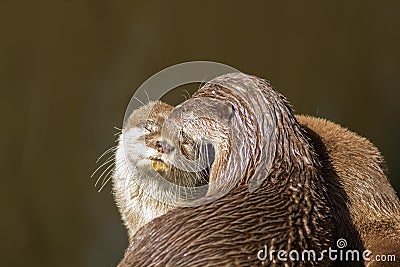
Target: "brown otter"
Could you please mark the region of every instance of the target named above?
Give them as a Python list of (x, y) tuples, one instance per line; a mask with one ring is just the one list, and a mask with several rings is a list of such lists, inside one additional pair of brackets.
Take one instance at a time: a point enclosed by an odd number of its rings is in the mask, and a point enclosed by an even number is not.
[[(144, 183), (152, 183), (157, 185), (157, 180), (153, 177), (159, 175), (176, 184), (181, 185), (191, 186), (208, 183), (207, 172), (187, 172), (174, 166), (167, 156), (162, 146), (161, 132), (165, 121), (174, 107), (160, 101), (155, 101), (144, 105), (138, 109), (133, 111), (126, 121), (119, 137), (115, 158), (116, 167), (112, 176), (114, 197), (120, 212), (123, 221), (128, 231), (129, 238), (131, 239), (138, 229), (148, 222), (157, 217), (176, 207), (166, 199), (164, 195), (166, 188), (161, 186), (146, 189)], [(189, 140), (187, 137), (181, 147), (184, 154), (193, 158), (197, 148), (193, 146), (194, 141)], [(150, 192), (151, 190), (160, 192), (159, 198)]]
[[(165, 127), (172, 132), (188, 136), (195, 142), (203, 141), (212, 144), (215, 150), (215, 159), (210, 172), (208, 193), (204, 201), (208, 204), (174, 209), (148, 223), (133, 236), (127, 256), (120, 266), (251, 266), (260, 264), (295, 265), (327, 265), (326, 261), (311, 258), (305, 261), (283, 262), (275, 257), (268, 257), (260, 261), (258, 257), (259, 250), (267, 246), (269, 250), (302, 251), (312, 249), (318, 253), (332, 245), (332, 226), (327, 196), (327, 189), (320, 174), (320, 162), (303, 130), (294, 117), (286, 100), (269, 85), (266, 81), (242, 74), (231, 74), (217, 79), (201, 88), (192, 98), (194, 102), (187, 101), (171, 112)], [(178, 138), (162, 140), (173, 151), (179, 151)], [(212, 107), (215, 100), (227, 107), (222, 111)], [(207, 198), (215, 200), (208, 203)]]
[[(154, 218), (162, 215), (174, 207), (174, 201), (180, 197), (176, 195), (177, 191), (168, 184), (158, 182), (161, 178), (159, 174), (173, 185), (195, 186), (202, 184), (207, 184), (207, 170), (196, 172), (183, 171), (168, 163), (163, 150), (160, 139), (162, 127), (165, 120), (173, 108), (166, 104), (159, 101), (155, 102), (151, 102), (134, 111), (130, 116), (125, 124), (119, 137), (119, 141), (115, 157), (116, 167), (113, 174), (113, 187), (114, 197), (121, 214), (122, 219), (128, 231), (129, 238), (131, 239), (138, 229), (150, 221)], [(194, 153), (187, 144), (184, 148), (189, 156)]]
[[(371, 250), (374, 254), (391, 253), (399, 253), (393, 249), (399, 248), (399, 206), (398, 199), (387, 180), (382, 167), (383, 161), (377, 149), (368, 141), (332, 123), (311, 117), (297, 116), (298, 120), (307, 133), (322, 165), (321, 172), (325, 180), (327, 191), (327, 201), (332, 208), (332, 219), (335, 225), (334, 240), (342, 237), (349, 241), (348, 248), (360, 249), (364, 247)], [(232, 243), (230, 239), (237, 236), (225, 235), (221, 232), (217, 234), (223, 238), (220, 246), (211, 246), (220, 249), (219, 253), (214, 251), (200, 259), (185, 257), (179, 261), (179, 254), (171, 258), (171, 254), (177, 249), (173, 244), (171, 251), (156, 259), (156, 263), (174, 262), (173, 266), (179, 266), (180, 261), (184, 267), (186, 258), (190, 267), (195, 262), (205, 262), (210, 266), (228, 263), (228, 259), (224, 258), (225, 261), (213, 259), (225, 251), (227, 247), (222, 247), (225, 241), (227, 246)], [(155, 233), (168, 236), (178, 242), (185, 242), (184, 237), (179, 237), (180, 232), (176, 233), (172, 231), (155, 229), (162, 224), (161, 219), (171, 222), (180, 222), (181, 217), (175, 211), (165, 215), (146, 226), (155, 230)], [(144, 262), (140, 255), (146, 254), (139, 250), (143, 242), (133, 241), (132, 245), (121, 266), (131, 265), (138, 266)], [(204, 238), (196, 241), (196, 232), (202, 232), (207, 229), (192, 229), (198, 219), (190, 217), (185, 224), (181, 225), (183, 230), (195, 234), (187, 242), (204, 246), (208, 250), (206, 241), (214, 238)], [(213, 208), (207, 206), (203, 209), (187, 210), (187, 208), (181, 210), (182, 214), (189, 215), (191, 211), (196, 213), (215, 222), (214, 216), (208, 217)], [(156, 245), (157, 239), (153, 240), (146, 235), (146, 229), (137, 234), (151, 245)], [(248, 241), (249, 243), (242, 244), (245, 251), (255, 242), (253, 235)], [(231, 264), (237, 263), (248, 265), (252, 261), (233, 261), (233, 256)], [(234, 222), (233, 217), (224, 222), (225, 225)], [(157, 253), (157, 249), (148, 252), (149, 258), (152, 252)], [(260, 211), (259, 207), (253, 209), (256, 214)], [(256, 84), (266, 87), (262, 81)], [(159, 241), (163, 242), (166, 238), (159, 237)], [(187, 248), (189, 254), (195, 253)], [(380, 262), (371, 262), (371, 266)], [(353, 262), (348, 266), (356, 266)], [(371, 191), (363, 190), (370, 187)], [(224, 197), (234, 197), (228, 194)], [(381, 242), (384, 236), (386, 242)], [(233, 228), (233, 232), (240, 229)], [(227, 218), (221, 215), (220, 219)], [(164, 246), (159, 244), (156, 248)], [(236, 249), (242, 249), (239, 245)], [(338, 262), (338, 266), (344, 265)], [(254, 260), (251, 264), (256, 264)]]
[[(140, 182), (145, 183), (154, 176), (154, 172), (153, 168), (162, 168), (161, 166), (151, 165), (150, 157), (156, 157), (159, 153), (154, 137), (156, 133), (160, 131), (161, 126), (168, 114), (173, 109), (170, 106), (157, 103), (151, 103), (142, 107), (131, 114), (129, 119), (124, 127), (119, 139), (118, 149), (115, 155), (116, 168), (113, 174), (113, 187), (114, 197), (121, 214), (122, 220), (127, 228), (129, 237), (133, 236), (139, 228), (146, 223), (168, 211), (171, 207), (161, 202), (155, 200), (141, 189)], [(129, 160), (126, 155), (130, 156)]]

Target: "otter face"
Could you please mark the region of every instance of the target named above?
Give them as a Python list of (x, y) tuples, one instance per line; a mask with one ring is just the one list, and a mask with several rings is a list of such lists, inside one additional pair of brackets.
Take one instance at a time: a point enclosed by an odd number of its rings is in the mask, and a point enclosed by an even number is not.
[[(169, 133), (163, 134), (159, 143), (161, 154), (160, 159), (168, 166), (172, 166), (173, 169), (179, 170), (181, 180), (185, 181), (182, 185), (189, 186), (196, 186), (204, 184), (208, 182), (208, 173), (214, 160), (215, 154), (213, 145), (210, 143), (194, 139), (193, 135), (187, 134), (184, 128), (176, 127), (172, 135)], [(184, 176), (189, 176), (189, 177), (185, 178)], [(197, 176), (195, 177), (190, 177), (191, 176)]]
[[(182, 131), (176, 131), (174, 143), (163, 138), (163, 127), (173, 107), (161, 102), (152, 102), (134, 111), (127, 120), (121, 133), (115, 158), (116, 166), (113, 176), (113, 186), (115, 199), (120, 211), (123, 220), (128, 229), (129, 234), (131, 238), (141, 226), (172, 209), (182, 200), (192, 199), (205, 194), (206, 189), (197, 190), (196, 187), (207, 185), (209, 176), (209, 168), (198, 168), (192, 169), (188, 168), (187, 162), (196, 163), (205, 150), (212, 153), (212, 148), (200, 145)], [(180, 159), (185, 159), (184, 163)]]
[[(233, 170), (225, 167), (231, 153), (236, 153), (236, 146), (240, 146), (240, 144), (231, 145), (232, 127), (234, 127), (234, 112), (231, 106), (220, 101), (207, 98), (192, 98), (175, 107), (165, 122), (162, 138), (164, 143), (171, 148), (168, 159), (172, 161), (168, 164), (172, 164), (180, 168), (192, 172), (199, 172), (206, 170), (208, 187), (207, 196), (204, 203), (210, 201), (214, 197), (219, 197), (228, 192), (237, 181), (236, 174), (232, 176)], [(224, 170), (228, 174), (222, 174)], [(225, 183), (225, 179), (230, 181)]]
[(190, 99), (173, 109), (165, 123), (162, 136), (163, 141), (161, 145), (166, 147), (169, 162), (168, 163), (188, 172), (200, 172), (206, 169), (210, 170), (219, 152), (229, 150), (229, 125), (232, 112), (230, 107), (222, 103), (208, 99)]
[(132, 113), (124, 126), (119, 139), (115, 160), (115, 168), (113, 176), (113, 190), (115, 200), (121, 214), (122, 219), (128, 230), (129, 237), (131, 238), (139, 228), (150, 221), (154, 218), (162, 215), (174, 207), (160, 201), (152, 196), (151, 190), (158, 190), (157, 186), (153, 189), (152, 185), (156, 185), (155, 181), (157, 174), (157, 170), (161, 171), (165, 169), (162, 164), (158, 166), (155, 163), (160, 152), (157, 148), (157, 143), (160, 137), (161, 127), (172, 107), (160, 102), (153, 102), (140, 108)]
[(172, 108), (166, 104), (159, 102), (153, 102), (134, 111), (129, 118), (121, 134), (116, 158), (117, 164), (117, 171), (119, 166), (123, 166), (127, 169), (131, 169), (132, 172), (138, 172), (135, 178), (144, 174), (154, 175), (153, 169), (160, 172), (167, 172), (167, 167), (161, 161), (162, 152), (159, 145), (162, 126)]

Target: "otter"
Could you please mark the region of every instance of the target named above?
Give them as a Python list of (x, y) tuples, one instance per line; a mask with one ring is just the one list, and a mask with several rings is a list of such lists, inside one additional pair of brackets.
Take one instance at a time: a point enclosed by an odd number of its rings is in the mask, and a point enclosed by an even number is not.
[[(399, 247), (399, 202), (384, 173), (383, 160), (378, 151), (369, 141), (333, 123), (320, 119), (298, 115), (294, 117), (285, 99), (275, 91), (267, 82), (256, 77), (242, 74), (234, 74), (227, 80), (232, 84), (246, 89), (245, 82), (251, 80), (262, 92), (255, 92), (255, 99), (273, 107), (273, 113), (267, 114), (276, 120), (267, 130), (277, 127), (278, 131), (274, 141), (275, 153), (266, 153), (274, 158), (273, 164), (266, 167), (271, 170), (262, 182), (262, 186), (254, 192), (263, 195), (257, 197), (245, 190), (251, 181), (243, 179), (229, 188), (233, 190), (214, 202), (203, 206), (186, 208), (175, 208), (170, 205), (155, 204), (149, 207), (161, 207), (158, 213), (153, 213), (153, 218), (160, 217), (151, 221), (152, 217), (146, 220), (147, 225), (133, 237), (135, 231), (130, 231), (131, 246), (120, 266), (150, 266), (154, 265), (179, 266), (219, 266), (223, 265), (252, 266), (262, 263), (254, 257), (263, 241), (273, 248), (315, 248), (315, 244), (320, 249), (338, 238), (344, 238), (349, 241), (348, 248), (366, 248), (377, 254), (387, 252), (398, 253), (395, 249)], [(231, 112), (240, 118), (240, 123), (246, 124), (247, 130), (255, 127), (248, 123), (256, 121), (246, 116), (245, 112), (258, 112), (245, 99), (253, 96), (252, 92), (245, 96), (235, 86), (221, 87), (218, 80), (215, 84), (208, 84), (192, 97), (196, 98), (209, 97), (226, 101), (233, 107)], [(193, 143), (198, 142), (201, 137), (213, 135), (208, 131), (201, 132), (198, 128), (203, 128), (198, 119), (174, 124), (185, 128), (184, 134), (191, 137)], [(211, 169), (209, 194), (216, 194), (223, 189), (225, 181), (218, 183), (218, 178), (230, 175), (226, 170), (213, 165)], [(291, 175), (302, 175), (303, 168), (311, 168), (313, 174), (305, 178), (300, 189), (305, 190), (294, 197), (285, 196), (291, 188), (293, 194), (297, 194), (296, 187), (290, 188)], [(263, 163), (247, 161), (243, 177), (254, 176), (255, 165)], [(321, 220), (310, 219), (310, 211), (303, 202), (313, 204), (323, 211), (313, 211)], [(229, 165), (226, 157), (236, 156), (219, 153), (214, 164)], [(157, 112), (163, 113), (162, 123), (173, 108), (161, 105)], [(296, 210), (280, 198), (294, 200), (301, 204), (301, 208)], [(256, 138), (264, 137), (259, 133), (253, 133), (255, 138), (244, 139), (250, 143), (244, 143), (250, 147)], [(235, 224), (240, 222), (251, 229), (247, 235), (242, 232), (246, 230)], [(222, 137), (215, 140), (208, 140), (221, 149)], [(155, 144), (165, 146), (158, 131)], [(295, 138), (294, 145), (291, 140), (277, 144), (280, 138)], [(265, 226), (269, 219), (277, 228), (277, 231)], [(258, 232), (251, 228), (256, 227), (266, 236), (257, 238)], [(249, 214), (249, 211), (261, 218), (255, 222)], [(186, 113), (194, 108), (192, 104), (182, 109)], [(303, 230), (309, 227), (304, 222), (311, 221), (312, 231)], [(171, 139), (168, 147), (179, 147)], [(290, 161), (300, 161), (299, 165), (293, 167)], [(154, 249), (143, 251), (143, 244)], [(290, 210), (278, 210), (280, 204)], [(155, 165), (150, 163), (156, 171), (159, 167), (159, 162)], [(251, 158), (257, 158), (261, 153), (256, 152)], [(233, 225), (231, 229), (221, 229), (221, 227)], [(129, 222), (122, 216), (129, 230)], [(229, 214), (218, 215), (221, 210)], [(223, 85), (227, 83), (226, 77), (223, 77)], [(143, 209), (136, 216), (143, 216)], [(205, 251), (200, 251), (196, 246), (202, 247)], [(322, 194), (318, 195), (315, 191), (321, 190)], [(213, 228), (217, 232), (209, 235)], [(382, 238), (388, 239), (386, 243), (382, 242)], [(327, 235), (321, 235), (321, 231), (325, 231)], [(267, 260), (263, 264), (273, 264)], [(325, 262), (318, 262), (320, 267)], [(263, 202), (273, 201), (267, 205)], [(161, 216), (169, 210), (173, 211)], [(348, 266), (356, 266), (353, 262)], [(126, 191), (127, 187), (119, 188)], [(308, 262), (313, 265), (318, 263)], [(371, 262), (371, 266), (377, 262)]]
[[(165, 149), (167, 157), (175, 157), (174, 152), (181, 150), (179, 141), (183, 135), (190, 138), (190, 143), (204, 142), (212, 145), (215, 151), (215, 158), (209, 172), (209, 186), (206, 196), (194, 201), (207, 204), (175, 208), (161, 216), (154, 219), (138, 230), (131, 240), (131, 245), (127, 252), (127, 256), (119, 266), (251, 266), (261, 264), (292, 265), (311, 265), (328, 266), (327, 260), (310, 259), (300, 262), (281, 262), (276, 256), (259, 261), (257, 252), (266, 246), (271, 250), (300, 251), (313, 249), (318, 254), (332, 245), (333, 228), (330, 208), (328, 204), (327, 191), (320, 169), (321, 164), (307, 137), (305, 132), (296, 120), (286, 99), (272, 88), (266, 81), (242, 74), (232, 74), (223, 76), (204, 86), (192, 97), (193, 101), (186, 101), (171, 112), (164, 126), (166, 132), (178, 134), (177, 138), (168, 138), (163, 140), (163, 145), (171, 149)], [(213, 108), (216, 101), (222, 104), (221, 108)], [(229, 88), (216, 83), (229, 84)]]
[[(141, 189), (140, 183), (150, 182), (154, 174), (153, 168), (157, 170), (165, 170), (165, 165), (158, 161), (153, 161), (149, 159), (159, 157), (160, 154), (155, 137), (160, 130), (163, 122), (172, 108), (166, 104), (156, 103), (151, 103), (138, 109), (131, 114), (119, 137), (118, 147), (115, 156), (116, 167), (113, 174), (113, 186), (114, 198), (119, 209), (122, 220), (127, 228), (130, 239), (138, 229), (155, 217), (161, 216), (172, 207), (155, 200)], [(131, 156), (131, 160), (126, 157), (127, 153)], [(125, 146), (125, 143), (130, 145)], [(123, 140), (130, 140), (124, 142)]]
[[(132, 112), (122, 130), (119, 136), (119, 140), (115, 157), (115, 163), (116, 167), (112, 176), (114, 197), (120, 212), (122, 220), (127, 228), (129, 239), (131, 239), (138, 229), (156, 217), (160, 216), (175, 207), (174, 203), (170, 201), (183, 196), (177, 196), (177, 190), (159, 182), (158, 174), (173, 184), (191, 187), (202, 184), (207, 184), (207, 169), (197, 172), (192, 172), (184, 171), (169, 164), (165, 156), (166, 148), (162, 147), (160, 138), (162, 127), (168, 115), (173, 108), (165, 103), (157, 101), (151, 102)], [(188, 156), (194, 154), (189, 145), (183, 146)]]

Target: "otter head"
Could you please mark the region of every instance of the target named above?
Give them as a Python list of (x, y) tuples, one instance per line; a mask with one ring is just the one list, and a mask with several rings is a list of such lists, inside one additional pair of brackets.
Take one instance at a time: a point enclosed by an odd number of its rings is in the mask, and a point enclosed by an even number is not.
[(208, 185), (207, 191), (208, 195), (214, 187), (212, 183), (216, 182), (215, 175), (219, 173), (221, 168), (225, 168), (227, 162), (232, 148), (230, 137), (230, 125), (233, 112), (231, 107), (220, 102), (210, 99), (189, 99), (182, 104), (176, 107), (171, 113), (165, 123), (162, 138), (162, 145), (166, 146), (168, 151), (166, 155), (169, 164), (186, 171), (199, 172), (203, 170), (207, 170), (208, 178), (207, 177)]
[[(163, 214), (171, 208), (170, 206), (158, 201), (152, 196), (151, 191), (152, 186), (156, 185), (155, 179), (159, 172), (169, 176), (169, 173), (159, 159), (160, 153), (158, 144), (161, 129), (165, 120), (172, 109), (172, 107), (161, 102), (151, 102), (134, 111), (129, 117), (125, 123), (120, 136), (115, 157), (115, 167), (113, 175), (113, 191), (115, 200), (121, 214), (121, 218), (127, 228), (130, 239), (134, 235), (139, 228), (154, 218)], [(167, 195), (166, 191), (163, 195)]]
[[(268, 175), (275, 158), (276, 142), (278, 131), (277, 127), (282, 119), (281, 114), (285, 112), (291, 114), (289, 109), (283, 111), (275, 108), (281, 106), (286, 107), (286, 102), (277, 92), (271, 89), (266, 81), (240, 73), (235, 73), (219, 77), (207, 83), (189, 99), (178, 106), (172, 111), (165, 123), (163, 133), (163, 144), (169, 148), (171, 163), (177, 166), (205, 167), (207, 163), (211, 163), (208, 181), (207, 202), (222, 196), (228, 192), (239, 182), (248, 184), (249, 190), (253, 191), (257, 189)], [(214, 160), (204, 162), (200, 161), (204, 156), (193, 159), (187, 156), (186, 150), (200, 150), (195, 147), (205, 147), (214, 152)], [(182, 140), (191, 140), (187, 142), (182, 144)]]
[(209, 164), (204, 164), (200, 169), (198, 165), (194, 168), (190, 168), (189, 164), (176, 161), (177, 150), (193, 162), (199, 162), (200, 157), (207, 155), (205, 162), (211, 162), (213, 158), (213, 151), (210, 147), (198, 145), (190, 137), (181, 135), (178, 149), (168, 145), (162, 138), (163, 126), (173, 108), (166, 104), (159, 101), (149, 103), (132, 112), (125, 123), (120, 136), (115, 159), (115, 169), (113, 175), (113, 188), (115, 199), (120, 211), (122, 219), (127, 227), (130, 238), (134, 235), (139, 228), (153, 219), (172, 209), (183, 201), (206, 194), (209, 174)]

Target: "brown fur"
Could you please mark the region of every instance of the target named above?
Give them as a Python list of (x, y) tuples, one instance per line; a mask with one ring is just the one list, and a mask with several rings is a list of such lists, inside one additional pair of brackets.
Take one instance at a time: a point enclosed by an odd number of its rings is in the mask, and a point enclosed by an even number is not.
[[(265, 244), (278, 248), (309, 248), (315, 249), (322, 248), (328, 244), (335, 248), (333, 241), (344, 237), (348, 242), (347, 249), (368, 249), (373, 252), (371, 259), (377, 254), (394, 254), (399, 261), (400, 235), (399, 230), (400, 206), (399, 201), (385, 174), (384, 162), (378, 150), (367, 140), (329, 121), (306, 116), (297, 116), (297, 120), (305, 131), (299, 128), (296, 120), (280, 95), (276, 104), (283, 110), (284, 116), (276, 126), (285, 130), (277, 137), (282, 138), (289, 136), (293, 138), (287, 145), (292, 145), (292, 150), (286, 151), (284, 141), (277, 151), (276, 159), (268, 179), (255, 193), (248, 193), (248, 181), (242, 179), (236, 187), (224, 197), (212, 203), (197, 207), (176, 209), (154, 220), (140, 230), (133, 240), (120, 266), (257, 266), (261, 263), (255, 257), (257, 252)], [(317, 171), (323, 178), (322, 186), (317, 174), (313, 174), (305, 182), (306, 191), (294, 198), (299, 203), (307, 199), (317, 207), (316, 213), (326, 217), (318, 223), (318, 216), (313, 219), (305, 214), (301, 215), (306, 209), (307, 201), (302, 208), (294, 210), (290, 203), (293, 196), (286, 199), (287, 183), (294, 176), (304, 175), (304, 165), (292, 166), (286, 164), (300, 159), (289, 154), (300, 148), (301, 155), (307, 155), (308, 159), (313, 162), (311, 173)], [(398, 266), (399, 263), (368, 262), (369, 266)], [(357, 263), (333, 262), (333, 266), (357, 266)], [(203, 89), (195, 96), (200, 97), (208, 94), (210, 88)], [(268, 88), (269, 84), (255, 80), (257, 84)], [(237, 100), (237, 96), (230, 98), (228, 90), (228, 101), (233, 102)], [(288, 227), (288, 219), (298, 223)], [(331, 209), (330, 215), (318, 209)], [(326, 194), (316, 194), (316, 190), (324, 190)], [(300, 221), (290, 217), (298, 213)], [(303, 225), (304, 220), (312, 222), (310, 226)], [(250, 173), (255, 169), (249, 163), (248, 169)], [(308, 232), (306, 227), (312, 227), (312, 231)], [(278, 184), (270, 183), (275, 178)], [(221, 92), (221, 99), (227, 99)], [(326, 237), (319, 231), (326, 232)], [(319, 267), (325, 263), (317, 263)]]
[[(147, 193), (145, 189), (148, 183), (149, 185), (156, 174), (152, 167), (150, 159), (145, 159), (146, 164), (139, 164), (141, 159), (148, 156), (149, 151), (155, 156), (157, 153), (157, 147), (156, 143), (160, 134), (162, 126), (172, 107), (164, 103), (158, 102), (152, 102), (132, 112), (125, 124), (122, 133), (119, 138), (118, 147), (116, 154), (116, 168), (113, 174), (113, 188), (114, 198), (120, 212), (122, 220), (128, 231), (129, 239), (131, 239), (138, 229), (155, 217), (163, 214), (174, 207), (173, 206), (160, 202)], [(129, 137), (129, 131), (134, 129), (142, 131), (142, 133), (138, 136)], [(147, 153), (143, 152), (143, 147), (146, 147)], [(132, 157), (131, 160), (125, 153)], [(140, 168), (137, 172), (135, 167)]]
[(297, 118), (302, 126), (306, 129), (313, 142), (314, 147), (319, 155), (323, 166), (322, 171), (327, 183), (330, 204), (336, 228), (335, 239), (344, 238), (349, 242), (347, 248), (367, 249), (373, 252), (371, 259), (377, 254), (386, 255), (396, 255), (396, 263), (367, 262), (368, 266), (399, 266), (400, 258), (400, 205), (398, 197), (387, 179), (385, 171), (386, 169), (383, 158), (376, 147), (368, 140), (333, 123), (326, 120), (298, 114)]
[[(225, 190), (236, 171), (243, 174), (230, 192), (224, 196), (208, 204), (193, 207), (177, 208), (160, 217), (156, 218), (138, 231), (134, 237), (121, 266), (257, 266), (261, 264), (256, 253), (266, 245), (269, 249), (296, 250), (314, 249), (317, 253), (331, 245), (333, 228), (326, 194), (326, 189), (320, 176), (320, 163), (302, 129), (293, 115), (285, 99), (279, 94), (265, 81), (252, 76), (235, 75), (222, 77), (222, 82), (227, 82), (235, 88), (228, 88), (213, 84), (201, 88), (193, 98), (203, 98), (212, 97), (234, 108), (231, 124), (237, 126), (229, 136), (229, 143), (224, 145), (222, 139), (212, 131), (224, 126), (217, 123), (215, 128), (205, 129), (200, 117), (190, 123), (191, 133), (203, 136), (215, 136), (216, 140), (211, 140), (215, 146), (229, 148), (229, 152), (219, 153), (212, 168), (210, 180), (216, 183), (210, 186), (211, 195)], [(193, 111), (193, 115), (214, 118), (216, 114), (209, 114), (199, 106), (185, 102), (182, 107), (181, 112)], [(325, 266), (328, 262), (289, 262), (285, 263), (276, 261), (276, 266)], [(254, 175), (264, 175), (262, 185), (253, 193), (249, 193), (249, 185)], [(239, 134), (248, 148), (234, 151), (233, 146), (239, 144), (232, 141)], [(277, 150), (272, 154), (264, 150), (270, 148), (263, 138), (270, 135), (278, 142), (270, 144)], [(246, 92), (239, 91), (245, 86), (241, 82), (250, 82), (258, 85)], [(265, 116), (272, 121), (265, 125), (257, 124)], [(271, 166), (267, 165), (262, 169), (269, 156), (273, 156)], [(234, 157), (237, 161), (228, 161), (224, 156)], [(249, 96), (254, 98), (254, 102), (245, 102)], [(274, 264), (267, 259), (263, 264)], [(257, 105), (261, 100), (265, 106)], [(177, 118), (182, 114), (177, 111)]]

